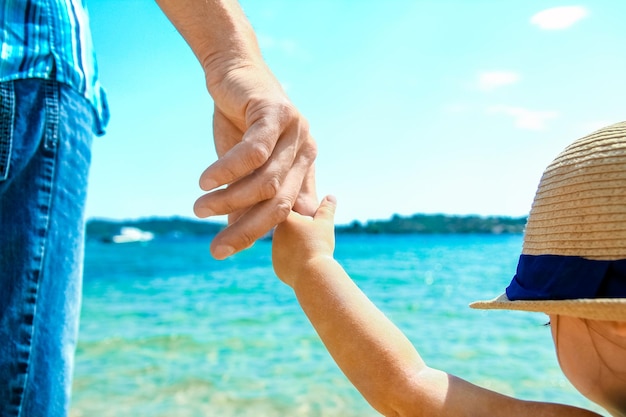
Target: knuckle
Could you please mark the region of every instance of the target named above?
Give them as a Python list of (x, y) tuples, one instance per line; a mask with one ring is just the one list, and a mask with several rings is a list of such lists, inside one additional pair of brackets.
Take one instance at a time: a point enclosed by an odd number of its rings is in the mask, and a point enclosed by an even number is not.
[(262, 141), (255, 141), (249, 145), (248, 159), (248, 163), (251, 169), (255, 169), (263, 165), (269, 158), (271, 154), (271, 150), (268, 145), (268, 144)]
[(291, 130), (299, 138), (305, 138), (308, 136), (309, 128), (309, 123), (292, 103), (286, 103), (281, 106), (279, 111), (280, 122), (284, 131)]
[(214, 210), (215, 213), (225, 215), (229, 215), (233, 213), (238, 210), (238, 207), (237, 207), (230, 203), (230, 201), (226, 200), (220, 204), (219, 208), (216, 207)]
[[(219, 165), (219, 168), (214, 169), (214, 171), (210, 173), (222, 183), (226, 184), (232, 182), (238, 178), (240, 174), (233, 165), (226, 163)], [(201, 181), (206, 181), (210, 176), (205, 174)]]
[(247, 248), (254, 244), (258, 237), (254, 235), (254, 234), (247, 230), (242, 230), (239, 236), (238, 243), (238, 248), (243, 249)]
[(291, 211), (292, 207), (291, 201), (286, 198), (281, 198), (277, 203), (274, 208), (273, 213), (273, 220), (275, 224), (281, 223), (286, 220)]
[(261, 199), (264, 200), (270, 199), (276, 196), (280, 189), (281, 183), (278, 177), (273, 176), (263, 181), (261, 188)]
[(223, 190), (219, 190), (208, 194), (203, 198), (203, 202), (202, 207), (217, 215), (230, 214), (237, 211), (238, 207), (233, 202), (237, 200), (233, 197), (229, 191), (229, 187)]
[(310, 138), (303, 144), (302, 148), (302, 152), (304, 157), (310, 160), (314, 160), (317, 156), (318, 154), (318, 150), (317, 143), (311, 138)]
[(290, 123), (295, 120), (302, 120), (301, 116), (299, 112), (293, 104), (289, 102), (284, 102), (279, 104), (279, 112), (281, 119), (285, 122)]

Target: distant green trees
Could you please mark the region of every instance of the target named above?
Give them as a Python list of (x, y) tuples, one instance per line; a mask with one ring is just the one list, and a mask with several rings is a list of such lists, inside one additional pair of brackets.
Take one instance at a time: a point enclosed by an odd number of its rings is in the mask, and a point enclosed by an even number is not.
[[(523, 232), (527, 217), (518, 217), (492, 216), (484, 217), (472, 215), (466, 216), (435, 214), (417, 214), (405, 217), (395, 214), (388, 220), (369, 220), (365, 224), (355, 221), (348, 225), (339, 225), (335, 228), (337, 233), (351, 234), (467, 234), (471, 233), (482, 234), (518, 234)], [(87, 236), (91, 239), (106, 239), (119, 233), (122, 227), (134, 227), (153, 233), (157, 236), (199, 236), (214, 235), (224, 228), (226, 224), (215, 222), (176, 217), (170, 218), (149, 218), (121, 221), (98, 219), (92, 219), (87, 222)]]
[(364, 224), (354, 220), (350, 225), (337, 227), (337, 233), (395, 234), (466, 234), (470, 233), (483, 234), (515, 234), (523, 232), (527, 217), (516, 217), (492, 216), (484, 217), (473, 215), (464, 216), (437, 214), (417, 214), (405, 217), (395, 214), (388, 220), (371, 220)]

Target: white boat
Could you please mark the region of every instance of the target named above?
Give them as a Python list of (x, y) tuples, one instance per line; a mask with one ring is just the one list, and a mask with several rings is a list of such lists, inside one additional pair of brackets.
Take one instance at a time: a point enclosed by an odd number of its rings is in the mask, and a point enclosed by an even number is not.
[(120, 229), (120, 233), (111, 237), (111, 242), (116, 243), (146, 242), (154, 239), (154, 234), (150, 232), (144, 231), (138, 228), (132, 227), (123, 227)]

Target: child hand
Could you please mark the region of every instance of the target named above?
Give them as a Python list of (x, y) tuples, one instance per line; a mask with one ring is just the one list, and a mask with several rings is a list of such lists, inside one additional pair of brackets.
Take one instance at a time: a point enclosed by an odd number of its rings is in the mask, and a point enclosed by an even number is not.
[(292, 211), (287, 220), (277, 226), (273, 236), (273, 264), (276, 275), (289, 286), (293, 287), (294, 282), (303, 272), (311, 261), (320, 257), (328, 257), (332, 258), (335, 244), (334, 235), (334, 216), (336, 208), (336, 199), (332, 196), (327, 196), (322, 200), (313, 217), (304, 216)]

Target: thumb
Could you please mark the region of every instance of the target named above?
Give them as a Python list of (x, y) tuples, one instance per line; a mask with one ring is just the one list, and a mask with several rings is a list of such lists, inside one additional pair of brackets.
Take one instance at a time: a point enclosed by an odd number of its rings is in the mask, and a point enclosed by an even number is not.
[(314, 220), (326, 220), (334, 223), (334, 217), (337, 205), (337, 201), (335, 197), (330, 194), (323, 199), (314, 216)]

